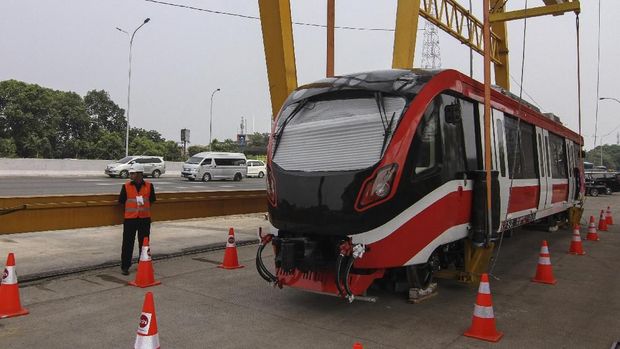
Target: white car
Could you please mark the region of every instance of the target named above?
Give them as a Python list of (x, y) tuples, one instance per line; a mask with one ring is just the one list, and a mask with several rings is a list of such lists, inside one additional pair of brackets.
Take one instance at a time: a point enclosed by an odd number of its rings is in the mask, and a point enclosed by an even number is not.
[(109, 176), (112, 177), (128, 178), (129, 174), (129, 170), (134, 163), (143, 165), (144, 169), (144, 177), (150, 177), (157, 178), (166, 172), (166, 166), (163, 157), (155, 156), (128, 156), (106, 166), (104, 173)]
[(263, 178), (265, 175), (266, 171), (266, 167), (264, 162), (259, 160), (248, 160), (247, 163), (247, 177), (254, 177)]

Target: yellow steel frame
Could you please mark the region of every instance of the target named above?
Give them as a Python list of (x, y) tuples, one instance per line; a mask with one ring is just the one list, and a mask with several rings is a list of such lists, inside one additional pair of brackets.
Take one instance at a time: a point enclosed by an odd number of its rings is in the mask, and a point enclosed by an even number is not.
[[(118, 202), (118, 195), (85, 195), (0, 198), (0, 234), (92, 227), (119, 224), (123, 222), (123, 207)], [(249, 191), (200, 192), (186, 193), (157, 193), (157, 200), (152, 209), (152, 217), (153, 221), (184, 219), (246, 213), (266, 212), (266, 193), (263, 189)]]
[(412, 67), (414, 57), (418, 24), (418, 20), (420, 11), (420, 0), (398, 0), (397, 9), (396, 26), (395, 31), (392, 68), (397, 69), (408, 69)]
[(551, 15), (560, 15), (567, 12), (573, 12), (580, 13), (580, 1), (572, 1), (558, 4), (553, 4), (534, 8), (500, 13), (494, 13), (490, 15), (490, 21), (491, 23), (508, 21), (540, 16)]
[(290, 5), (289, 0), (258, 0), (259, 6), (263, 39), (272, 105), (272, 118), (275, 118), (280, 108), (288, 96), (297, 86), (297, 79), (291, 18)]
[[(396, 27), (392, 68), (409, 68), (413, 67), (418, 20), (414, 17), (418, 14), (423, 17), (480, 54), (484, 54), (483, 29), (483, 23), (472, 15), (469, 11), (455, 0), (398, 0)], [(504, 0), (492, 0), (488, 9), (493, 11), (489, 17), (492, 24), (491, 38), (489, 47), (492, 62), (494, 63), (496, 84), (509, 90), (509, 66), (506, 21), (551, 14), (557, 15), (572, 11), (580, 12), (580, 4), (577, 0), (524, 10), (505, 12)]]
[[(483, 23), (468, 12), (470, 11), (454, 0), (424, 0), (421, 4), (420, 13), (425, 19), (434, 24), (464, 44), (468, 46), (480, 54), (484, 54), (483, 31)], [(497, 50), (499, 42), (504, 40), (494, 33), (492, 33), (490, 46), (491, 60), (497, 64), (501, 64), (499, 59)]]

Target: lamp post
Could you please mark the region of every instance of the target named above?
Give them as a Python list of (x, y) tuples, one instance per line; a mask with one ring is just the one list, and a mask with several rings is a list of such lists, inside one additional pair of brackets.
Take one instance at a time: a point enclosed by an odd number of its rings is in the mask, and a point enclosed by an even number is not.
[[(600, 161), (601, 167), (603, 164), (603, 143), (602, 139), (612, 133), (608, 133), (608, 134), (601, 136), (601, 141), (600, 148), (601, 146), (600, 155)], [(612, 97), (601, 97), (600, 96), (599, 101), (604, 100), (611, 100), (616, 102), (620, 104), (620, 100), (617, 99)]]
[(212, 114), (213, 100), (214, 96), (216, 92), (220, 91), (220, 88), (218, 88), (214, 90), (211, 95), (210, 106), (210, 113), (209, 132), (209, 151), (211, 151), (212, 133), (212, 124), (213, 116), (212, 118), (213, 112)]
[(116, 27), (117, 30), (126, 34), (130, 38), (129, 45), (129, 56), (128, 79), (127, 105), (126, 118), (126, 129), (125, 150), (125, 156), (128, 156), (129, 131), (130, 129), (130, 97), (131, 75), (131, 70), (132, 50), (132, 46), (135, 34), (140, 28), (150, 21), (150, 18), (146, 18), (141, 25), (136, 28), (130, 36), (128, 32), (118, 27)]

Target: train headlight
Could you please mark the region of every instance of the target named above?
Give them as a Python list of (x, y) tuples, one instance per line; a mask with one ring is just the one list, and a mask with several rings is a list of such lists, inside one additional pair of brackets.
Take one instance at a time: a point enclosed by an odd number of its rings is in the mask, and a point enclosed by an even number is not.
[(391, 192), (396, 172), (398, 167), (397, 164), (390, 164), (379, 169), (374, 177), (368, 180), (365, 184), (361, 192), (361, 196), (358, 200), (358, 208), (364, 208), (389, 196)]

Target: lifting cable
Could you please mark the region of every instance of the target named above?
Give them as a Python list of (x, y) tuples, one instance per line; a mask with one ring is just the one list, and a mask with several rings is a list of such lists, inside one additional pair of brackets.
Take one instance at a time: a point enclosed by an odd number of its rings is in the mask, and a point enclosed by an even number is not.
[[(584, 194), (580, 204), (582, 209), (586, 201), (585, 188), (585, 178), (583, 150), (584, 144), (582, 134), (582, 108), (581, 85), (581, 75), (580, 52), (580, 22), (579, 13), (576, 14), (576, 33), (577, 77), (578, 108), (578, 131), (580, 139), (579, 160), (579, 172), (584, 178), (584, 188), (579, 188), (584, 190)], [(599, 1), (599, 65), (600, 63), (600, 0)], [(598, 77), (597, 79), (597, 117), (598, 115)], [(574, 179), (581, 182), (581, 178)], [(596, 138), (596, 130), (595, 132), (595, 140)], [(585, 218), (582, 215), (581, 219)]]

